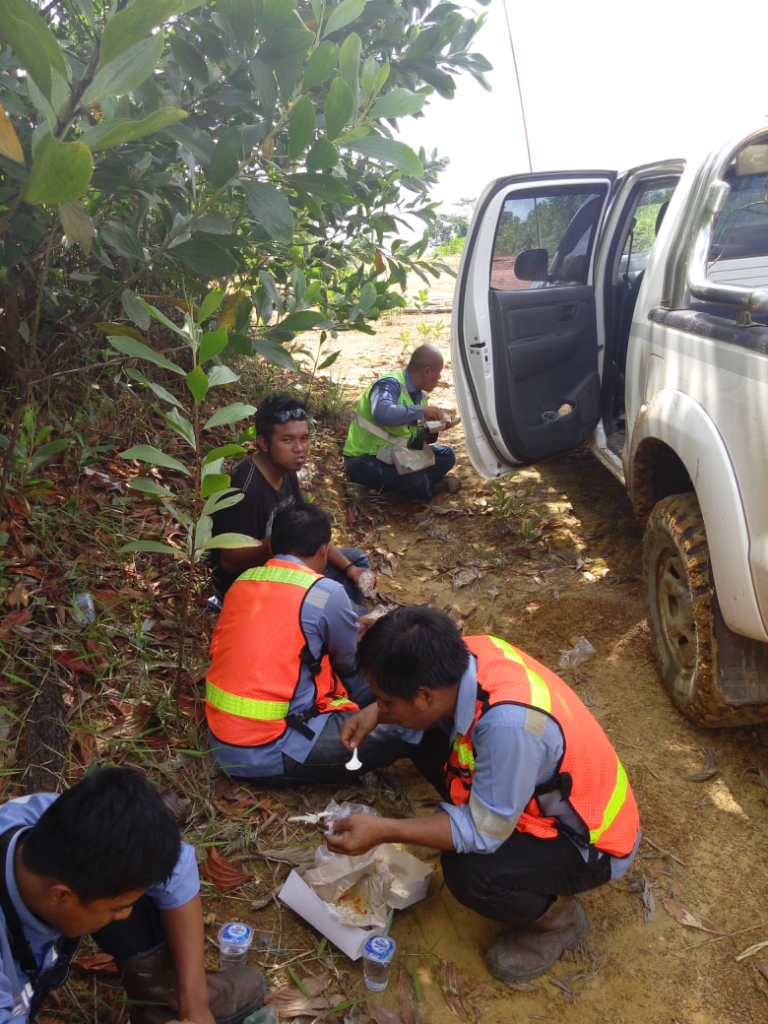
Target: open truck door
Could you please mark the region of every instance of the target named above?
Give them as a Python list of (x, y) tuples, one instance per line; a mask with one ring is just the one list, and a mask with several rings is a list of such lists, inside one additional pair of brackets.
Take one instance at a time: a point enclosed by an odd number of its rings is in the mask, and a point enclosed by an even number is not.
[(522, 175), (493, 181), (480, 197), (465, 244), (455, 291), (452, 328), (452, 362), (456, 394), (463, 420), (468, 452), (477, 472), (486, 477), (498, 477), (519, 465), (572, 449), (591, 434), (602, 416), (594, 274), (596, 241), (616, 175), (612, 171)]

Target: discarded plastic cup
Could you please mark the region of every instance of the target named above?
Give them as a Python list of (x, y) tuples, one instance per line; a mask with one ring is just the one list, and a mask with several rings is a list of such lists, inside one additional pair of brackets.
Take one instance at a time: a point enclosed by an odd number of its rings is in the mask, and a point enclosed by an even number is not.
[(359, 758), (357, 747), (353, 751), (353, 755), (351, 759), (346, 763), (346, 768), (349, 770), (356, 770), (362, 767), (362, 763)]
[(239, 922), (230, 922), (221, 927), (218, 934), (218, 944), (220, 952), (219, 964), (220, 970), (224, 970), (233, 965), (246, 963), (248, 952), (253, 942), (254, 930), (247, 925)]
[(366, 570), (361, 575), (358, 582), (359, 588), (365, 597), (370, 597), (374, 594), (376, 587), (376, 578), (374, 573), (370, 570)]
[(76, 613), (79, 619), (84, 623), (93, 623), (95, 620), (95, 608), (92, 594), (88, 592), (75, 594), (74, 603), (76, 607)]
[(392, 964), (392, 960), (396, 946), (395, 941), (387, 936), (374, 936), (366, 942), (363, 954), (363, 964), (365, 985), (370, 991), (382, 991), (387, 988)]

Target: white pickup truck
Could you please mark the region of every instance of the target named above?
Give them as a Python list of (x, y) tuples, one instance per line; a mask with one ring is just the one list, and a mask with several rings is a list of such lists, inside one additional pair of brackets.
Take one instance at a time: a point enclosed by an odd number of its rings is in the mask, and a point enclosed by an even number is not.
[(645, 525), (643, 561), (648, 597), (663, 679), (677, 705), (698, 724), (720, 726), (768, 720), (768, 118), (712, 151), (703, 162), (665, 161), (624, 172), (583, 171), (517, 175), (492, 181), (480, 197), (468, 232), (455, 291), (451, 344), (455, 387), (472, 465), (491, 479), (588, 442), (598, 458), (626, 485), (637, 515)]

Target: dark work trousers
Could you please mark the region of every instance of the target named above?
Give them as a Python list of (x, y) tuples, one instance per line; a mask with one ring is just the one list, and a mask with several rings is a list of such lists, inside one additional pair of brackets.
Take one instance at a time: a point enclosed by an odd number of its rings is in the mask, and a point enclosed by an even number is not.
[[(573, 842), (561, 833), (550, 839), (543, 839), (515, 830), (495, 853), (467, 853), (443, 852), (441, 862), (445, 884), (457, 900), (482, 916), (513, 926), (527, 925), (541, 917), (558, 895), (569, 896), (603, 885), (610, 880), (610, 858), (593, 848), (589, 852), (588, 863)], [(432, 729), (425, 733), (424, 741), (413, 759), (418, 769), (447, 800), (444, 769), (449, 753), (449, 739), (441, 729)]]
[(125, 919), (112, 922), (92, 935), (93, 939), (103, 951), (110, 954), (118, 961), (151, 953), (166, 940), (159, 911), (153, 900), (145, 894), (134, 904), (130, 915)]
[[(364, 610), (363, 604), (364, 596), (358, 587), (345, 572), (327, 563), (323, 575), (327, 578), (331, 579), (343, 586), (353, 607), (358, 615), (362, 614)], [(356, 548), (340, 548), (341, 552), (354, 566), (369, 570), (370, 566), (368, 558), (364, 551)]]
[(401, 497), (427, 501), (431, 499), (434, 493), (434, 485), (449, 473), (455, 464), (456, 458), (454, 451), (448, 446), (436, 444), (431, 446), (435, 456), (435, 464), (423, 470), (399, 476), (396, 466), (386, 464), (373, 455), (345, 457), (345, 468), (348, 478), (354, 482), (381, 493), (396, 493)]

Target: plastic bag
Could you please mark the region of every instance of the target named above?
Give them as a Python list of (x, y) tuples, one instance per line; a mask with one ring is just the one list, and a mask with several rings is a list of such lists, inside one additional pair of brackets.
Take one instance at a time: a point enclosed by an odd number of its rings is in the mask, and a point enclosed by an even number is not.
[(596, 650), (586, 637), (582, 636), (571, 650), (561, 651), (561, 656), (558, 663), (558, 667), (563, 670), (572, 670), (576, 668), (596, 653)]

